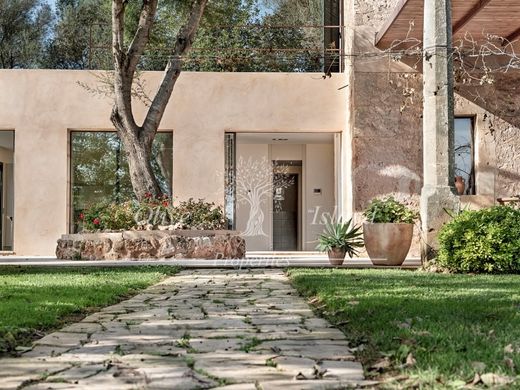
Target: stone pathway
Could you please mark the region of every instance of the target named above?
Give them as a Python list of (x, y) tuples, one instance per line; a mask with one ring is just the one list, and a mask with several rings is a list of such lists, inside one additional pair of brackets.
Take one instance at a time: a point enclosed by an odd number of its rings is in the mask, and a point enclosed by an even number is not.
[(309, 389), (342, 389), (369, 385), (364, 380), (362, 366), (354, 360), (343, 334), (324, 320), (316, 317), (307, 304), (289, 284), (281, 270), (188, 270), (147, 289), (135, 297), (104, 309), (37, 341), (32, 349), (19, 358), (0, 359), (0, 389), (200, 389), (213, 388), (234, 390)]

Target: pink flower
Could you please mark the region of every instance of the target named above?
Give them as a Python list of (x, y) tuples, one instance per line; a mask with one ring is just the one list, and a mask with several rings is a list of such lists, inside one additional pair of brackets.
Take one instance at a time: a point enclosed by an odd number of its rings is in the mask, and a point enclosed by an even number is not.
[(80, 213), (79, 215), (79, 219), (82, 221), (83, 221), (85, 216), (84, 217), (84, 213)]
[(93, 223), (95, 225), (99, 225), (100, 223), (100, 219), (98, 218), (94, 218)]
[(169, 206), (169, 202), (167, 201), (163, 201), (162, 204), (164, 207), (168, 207)]

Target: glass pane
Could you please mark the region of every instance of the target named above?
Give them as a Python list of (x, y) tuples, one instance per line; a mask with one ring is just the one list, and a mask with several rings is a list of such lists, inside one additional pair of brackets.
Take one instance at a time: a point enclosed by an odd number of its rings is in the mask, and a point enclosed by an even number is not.
[(8, 130), (2, 130), (0, 133), (0, 147), (1, 151), (0, 158), (0, 207), (1, 211), (0, 224), (0, 250), (9, 251), (13, 251), (14, 216), (14, 204), (15, 200), (14, 191), (14, 173), (15, 135), (14, 131)]
[[(77, 224), (79, 214), (89, 205), (100, 202), (114, 202), (119, 203), (129, 200), (134, 197), (130, 180), (127, 161), (120, 141), (115, 132), (71, 132), (71, 186), (72, 206), (71, 231), (77, 232), (79, 228)], [(173, 140), (172, 133), (158, 133), (154, 141), (152, 152), (153, 156), (152, 165), (162, 191), (166, 194), (171, 195), (173, 156), (172, 148)]]
[(455, 139), (454, 143), (455, 159), (455, 178), (456, 186), (458, 185), (460, 189), (458, 194), (467, 194), (465, 195), (475, 194), (474, 165), (473, 129), (473, 122), (472, 118), (455, 118)]
[(236, 133), (226, 133), (225, 136), (225, 211), (229, 229), (235, 230), (236, 191)]

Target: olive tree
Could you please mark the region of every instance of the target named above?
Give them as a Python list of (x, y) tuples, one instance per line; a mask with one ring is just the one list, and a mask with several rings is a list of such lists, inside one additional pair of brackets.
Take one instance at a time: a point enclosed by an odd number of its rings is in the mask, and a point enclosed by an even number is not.
[(135, 195), (139, 200), (143, 200), (148, 194), (157, 197), (161, 195), (161, 190), (152, 168), (151, 160), (152, 144), (177, 80), (180, 76), (183, 64), (183, 58), (191, 48), (208, 0), (191, 0), (186, 22), (179, 30), (171, 46), (171, 51), (160, 86), (154, 96), (150, 97), (150, 103), (142, 125), (137, 123), (132, 109), (133, 84), (140, 61), (150, 40), (152, 29), (156, 20), (158, 0), (141, 0), (138, 24), (131, 40), (126, 45), (125, 38), (125, 12), (128, 6), (129, 0), (112, 0), (112, 51), (114, 63), (114, 104), (111, 115), (111, 120), (120, 138), (127, 156), (130, 178)]

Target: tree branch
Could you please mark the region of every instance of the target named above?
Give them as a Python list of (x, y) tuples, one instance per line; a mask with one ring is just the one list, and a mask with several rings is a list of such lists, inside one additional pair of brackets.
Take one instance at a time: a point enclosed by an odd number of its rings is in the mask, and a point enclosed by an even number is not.
[(141, 8), (138, 26), (132, 41), (126, 55), (125, 68), (128, 77), (132, 78), (135, 72), (141, 56), (143, 53), (149, 40), (151, 30), (157, 10), (158, 0), (144, 0)]
[(173, 89), (182, 69), (182, 57), (188, 52), (192, 45), (206, 5), (209, 0), (194, 0), (192, 4), (191, 10), (188, 22), (185, 26), (181, 28), (177, 36), (175, 46), (172, 57), (168, 62), (165, 71), (162, 82), (156, 95), (149, 109), (141, 130), (140, 138), (147, 142), (152, 142), (172, 93)]

